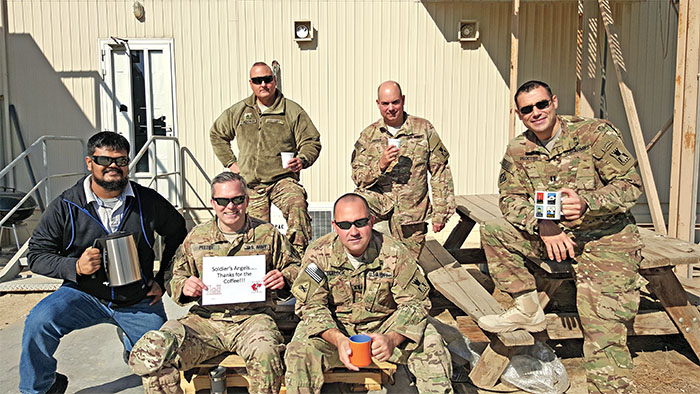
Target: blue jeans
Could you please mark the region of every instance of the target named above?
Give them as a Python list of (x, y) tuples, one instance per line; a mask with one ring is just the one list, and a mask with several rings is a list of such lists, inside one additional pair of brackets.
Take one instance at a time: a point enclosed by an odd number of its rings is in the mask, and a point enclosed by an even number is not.
[(22, 350), (19, 367), (20, 373), (19, 389), (21, 393), (46, 393), (55, 380), (55, 376), (57, 361), (53, 356), (62, 337), (73, 331), (103, 323), (115, 324), (124, 331), (124, 341), (125, 350), (130, 351), (133, 346), (147, 331), (159, 329), (167, 319), (162, 301), (150, 306), (151, 296), (134, 305), (118, 308), (109, 307), (101, 303), (97, 298), (77, 289), (73, 283), (67, 283), (38, 303), (30, 312), (26, 319), (22, 340)]

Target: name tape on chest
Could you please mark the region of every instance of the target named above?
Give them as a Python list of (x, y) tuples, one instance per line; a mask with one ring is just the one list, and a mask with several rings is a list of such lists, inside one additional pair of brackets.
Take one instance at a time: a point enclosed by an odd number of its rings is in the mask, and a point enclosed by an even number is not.
[(210, 245), (195, 245), (195, 248), (200, 251), (210, 251), (217, 250), (221, 249), (221, 245), (216, 244), (212, 244)]
[(270, 251), (271, 249), (270, 245), (266, 244), (246, 244), (242, 247), (244, 251)]
[(311, 263), (306, 267), (305, 272), (310, 277), (317, 283), (321, 283), (322, 281), (326, 279), (326, 275), (315, 263)]
[(373, 279), (375, 279), (390, 278), (394, 276), (391, 273), (379, 271), (371, 271), (367, 273), (367, 277)]

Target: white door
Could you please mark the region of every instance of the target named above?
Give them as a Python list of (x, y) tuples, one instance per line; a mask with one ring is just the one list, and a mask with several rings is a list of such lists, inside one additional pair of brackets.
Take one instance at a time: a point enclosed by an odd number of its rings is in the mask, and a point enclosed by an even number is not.
[[(101, 86), (102, 130), (115, 131), (125, 136), (131, 145), (130, 157), (134, 158), (152, 136), (177, 136), (175, 113), (174, 72), (172, 50), (173, 40), (116, 39), (100, 40), (100, 55), (103, 80)], [(135, 172), (132, 177), (145, 186), (149, 186), (157, 190), (175, 205), (180, 205), (177, 199), (177, 177), (173, 175), (164, 178), (152, 179), (156, 175), (168, 174), (176, 171), (177, 145), (171, 141), (157, 141), (149, 146), (148, 151), (135, 165)]]

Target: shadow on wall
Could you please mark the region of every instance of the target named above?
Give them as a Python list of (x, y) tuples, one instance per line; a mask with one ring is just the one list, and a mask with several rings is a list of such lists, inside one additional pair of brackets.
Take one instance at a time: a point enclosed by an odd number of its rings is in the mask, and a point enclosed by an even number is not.
[[(15, 104), (24, 140), (27, 146), (43, 135), (65, 135), (81, 137), (86, 140), (100, 128), (100, 111), (99, 88), (101, 80), (99, 73), (95, 70), (57, 72), (47, 58), (32, 36), (28, 34), (10, 34), (7, 41), (9, 82), (11, 94), (11, 104)], [(82, 149), (78, 143), (50, 142), (47, 149), (49, 166), (44, 167), (40, 150), (30, 156), (38, 180), (50, 174), (76, 172), (85, 168)], [(85, 103), (94, 103), (94, 114), (87, 115), (65, 85), (71, 80), (75, 80), (76, 94), (83, 94)], [(48, 200), (75, 183), (76, 178), (57, 179), (51, 182), (51, 192)], [(32, 188), (27, 179), (25, 167), (21, 164), (16, 172), (18, 189), (25, 190)], [(20, 153), (14, 128), (10, 131), (13, 139), (13, 158)], [(96, 119), (94, 125), (90, 118)]]
[[(525, 3), (521, 5), (520, 11), (519, 62), (518, 85), (532, 79), (542, 80), (549, 83), (559, 98), (560, 107), (564, 113), (573, 113), (575, 101), (576, 8), (574, 3), (547, 3), (546, 7), (536, 4)], [(447, 43), (459, 44), (464, 51), (486, 50), (504, 82), (508, 86), (510, 78), (510, 40), (512, 4), (507, 2), (434, 2), (427, 0), (420, 0)], [(458, 36), (460, 20), (478, 20), (479, 39), (475, 42), (460, 42)], [(551, 16), (564, 22), (555, 24), (543, 23), (543, 19)]]

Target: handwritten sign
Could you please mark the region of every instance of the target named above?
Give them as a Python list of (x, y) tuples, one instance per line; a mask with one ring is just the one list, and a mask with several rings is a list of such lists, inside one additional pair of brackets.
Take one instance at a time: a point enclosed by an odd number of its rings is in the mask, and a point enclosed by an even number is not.
[(202, 305), (209, 305), (230, 304), (252, 302), (265, 302), (265, 288), (262, 281), (265, 274), (265, 255), (253, 255), (251, 256), (203, 257), (203, 271), (202, 280), (208, 289), (203, 291)]

